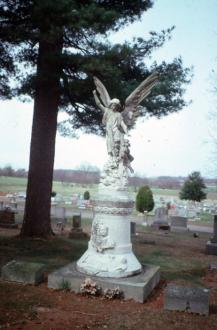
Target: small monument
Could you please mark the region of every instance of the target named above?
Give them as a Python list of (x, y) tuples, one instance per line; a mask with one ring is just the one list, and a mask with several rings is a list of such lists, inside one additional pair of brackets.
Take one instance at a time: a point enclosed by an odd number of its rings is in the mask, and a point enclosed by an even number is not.
[(177, 205), (173, 214), (171, 214), (169, 218), (170, 218), (171, 231), (187, 231), (188, 229), (187, 225), (188, 223), (187, 208), (182, 206)]
[[(123, 110), (119, 99), (111, 99), (105, 87), (99, 79), (95, 77), (94, 80), (96, 88), (93, 92), (96, 104), (103, 112), (103, 123), (106, 127), (106, 139), (108, 156), (108, 160), (101, 175), (98, 193), (98, 198), (93, 201), (95, 216), (92, 225), (91, 237), (86, 251), (77, 262), (76, 265), (72, 264), (48, 276), (48, 287), (58, 288), (58, 283), (66, 280), (71, 283), (73, 290), (78, 291), (75, 287), (75, 277), (80, 286), (86, 277), (92, 277), (94, 281), (108, 288), (113, 289), (118, 286), (122, 289), (125, 298), (131, 298), (142, 302), (146, 299), (148, 295), (159, 281), (159, 267), (153, 266), (142, 266), (134, 254), (132, 250), (130, 227), (130, 215), (134, 206), (134, 202), (131, 197), (128, 191), (128, 179), (129, 171), (133, 172), (131, 165), (133, 158), (130, 152), (130, 144), (128, 138), (128, 128), (133, 126), (138, 115), (139, 107), (140, 102), (149, 94), (152, 88), (156, 84), (158, 76), (154, 73), (143, 81), (131, 95), (126, 99), (124, 108)], [(136, 295), (136, 290), (132, 293), (136, 286), (139, 291)]]
[(154, 220), (152, 226), (152, 227), (156, 229), (160, 229), (169, 230), (170, 229), (168, 221), (168, 210), (167, 208), (162, 206), (163, 207), (160, 207), (156, 208), (155, 213)]
[(88, 237), (88, 235), (84, 232), (83, 231), (81, 225), (81, 214), (74, 214), (72, 218), (72, 227), (69, 233), (69, 238), (76, 239), (80, 239)]
[(179, 216), (172, 216), (170, 217), (171, 221), (171, 231), (187, 231), (188, 229), (187, 225), (188, 219), (187, 217)]
[(213, 232), (213, 236), (210, 241), (207, 242), (206, 247), (206, 253), (210, 255), (217, 255), (217, 214), (215, 214), (214, 217), (213, 230), (214, 228)]
[(15, 223), (15, 213), (17, 213), (10, 208), (8, 207), (1, 210), (0, 211), (0, 227), (7, 228), (18, 228), (18, 224)]

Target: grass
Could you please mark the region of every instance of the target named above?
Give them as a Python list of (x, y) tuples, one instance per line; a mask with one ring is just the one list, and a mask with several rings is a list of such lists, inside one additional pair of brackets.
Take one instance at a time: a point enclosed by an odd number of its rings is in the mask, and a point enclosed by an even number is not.
[[(74, 194), (83, 194), (87, 189), (90, 193), (91, 198), (92, 197), (96, 196), (97, 192), (98, 186), (97, 184), (85, 185), (86, 184), (65, 183), (54, 181), (53, 184), (53, 191), (65, 197), (66, 199), (70, 197)], [(10, 177), (0, 176), (0, 192), (7, 193), (15, 193), (22, 192), (26, 191), (27, 180), (26, 178), (22, 178)], [(164, 189), (152, 187), (153, 194), (155, 195), (171, 197), (178, 198), (179, 190), (175, 189)], [(217, 200), (217, 192), (216, 187), (210, 186), (206, 190), (208, 194), (208, 199)], [(130, 187), (131, 192), (135, 197), (134, 187)]]
[(162, 278), (168, 281), (175, 280), (183, 280), (195, 283), (201, 284), (201, 280), (210, 263), (216, 263), (216, 256), (209, 256), (205, 255), (205, 245), (209, 238), (209, 234), (205, 233), (200, 233), (198, 238), (194, 238), (192, 233), (190, 232), (179, 233), (173, 232), (166, 234), (162, 232), (155, 232), (150, 228), (143, 229), (139, 227), (140, 235), (146, 242), (150, 241), (150, 244), (143, 244), (142, 241), (135, 240), (134, 247), (135, 252), (142, 264), (150, 264), (160, 266), (160, 269)]
[[(164, 233), (155, 232), (150, 228), (143, 229), (139, 227), (141, 229), (140, 236), (150, 241), (154, 241), (156, 244), (144, 244), (138, 241), (134, 241), (134, 246), (135, 252), (141, 263), (157, 265), (161, 266), (161, 271), (163, 278), (168, 280), (175, 279), (187, 279), (190, 281), (199, 281), (205, 270), (211, 261), (216, 262), (215, 256), (208, 256), (204, 255), (206, 241), (209, 239), (209, 235), (205, 233), (201, 233), (199, 238), (193, 238), (193, 234), (188, 232), (182, 233), (170, 233), (166, 236)], [(69, 239), (66, 237), (57, 235), (54, 239), (48, 240), (40, 240), (20, 239), (16, 237), (8, 237), (0, 236), (0, 266), (2, 266), (12, 259), (22, 260), (43, 263), (46, 265), (46, 272), (50, 272), (71, 262), (78, 260), (87, 248), (87, 239), (77, 240)], [(90, 227), (90, 223), (88, 219), (85, 224)]]
[(198, 261), (193, 258), (178, 258), (170, 253), (157, 249), (149, 254), (141, 258), (140, 257), (140, 261), (145, 264), (150, 264), (160, 266), (162, 278), (168, 280), (176, 280), (180, 279), (188, 281), (195, 283), (200, 283), (200, 279), (205, 273), (206, 267), (204, 267), (204, 264)]
[(63, 237), (58, 238), (56, 237), (53, 239), (48, 241), (44, 240), (34, 240), (4, 237), (0, 236), (0, 266), (2, 266), (8, 262), (13, 259), (29, 261), (43, 263), (46, 265), (46, 272), (50, 272), (64, 265), (76, 260), (83, 254), (87, 247), (87, 240), (74, 240)]

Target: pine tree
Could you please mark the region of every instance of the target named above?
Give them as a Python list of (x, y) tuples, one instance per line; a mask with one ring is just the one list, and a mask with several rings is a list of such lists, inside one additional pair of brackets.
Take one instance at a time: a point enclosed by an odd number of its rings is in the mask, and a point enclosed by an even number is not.
[[(45, 237), (51, 234), (50, 213), (50, 198), (52, 190), (52, 184), (58, 109), (64, 109), (70, 116), (70, 120), (59, 127), (63, 135), (72, 134), (76, 129), (99, 134), (103, 134), (103, 129), (101, 124), (102, 114), (96, 109), (92, 95), (93, 83), (92, 78), (95, 74), (105, 83), (112, 97), (117, 95), (123, 101), (136, 86), (154, 70), (158, 70), (160, 77), (160, 83), (146, 100), (140, 115), (150, 114), (158, 117), (181, 110), (185, 103), (183, 96), (184, 89), (183, 85), (189, 82), (189, 69), (184, 69), (180, 58), (168, 64), (164, 62), (158, 65), (154, 63), (150, 69), (144, 64), (145, 55), (150, 57), (151, 52), (161, 46), (169, 38), (173, 28), (165, 30), (158, 34), (151, 31), (150, 39), (146, 41), (140, 38), (131, 43), (125, 43), (121, 45), (111, 45), (105, 36), (110, 32), (116, 31), (127, 24), (133, 22), (152, 6), (152, 0), (118, 1), (74, 0), (0, 0), (0, 15), (1, 28), (0, 33), (0, 97), (4, 99), (16, 96), (34, 99), (34, 110), (31, 142), (26, 204), (23, 224), (21, 232), (23, 236), (36, 236)], [(10, 84), (11, 79), (17, 82), (16, 86)]]
[(149, 186), (142, 186), (144, 187), (140, 187), (136, 197), (136, 210), (139, 212), (144, 213), (144, 211), (145, 211), (149, 212), (153, 210), (154, 206), (154, 201), (152, 192)]
[(190, 174), (184, 184), (180, 192), (180, 199), (185, 200), (189, 200), (196, 201), (200, 202), (201, 200), (206, 199), (206, 194), (204, 191), (205, 188), (206, 190), (206, 186), (203, 179), (200, 174), (200, 172), (196, 172), (196, 171)]

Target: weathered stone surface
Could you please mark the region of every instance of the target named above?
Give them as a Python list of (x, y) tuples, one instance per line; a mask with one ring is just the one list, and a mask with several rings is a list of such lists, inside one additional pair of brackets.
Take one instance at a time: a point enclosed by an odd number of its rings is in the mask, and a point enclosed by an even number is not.
[(172, 310), (183, 311), (192, 313), (196, 313), (204, 315), (209, 315), (209, 290), (205, 288), (199, 287), (190, 287), (181, 285), (169, 284), (166, 289), (165, 294), (165, 299), (164, 308), (168, 310)]
[(8, 281), (32, 284), (37, 284), (43, 281), (45, 266), (44, 264), (38, 263), (29, 262), (12, 260), (8, 263), (2, 267), (1, 274), (3, 280), (7, 280)]
[(134, 300), (142, 303), (146, 300), (148, 296), (156, 286), (159, 283), (160, 277), (159, 267), (157, 266), (144, 265), (141, 273), (130, 277), (122, 278), (109, 278), (94, 276), (86, 275), (77, 271), (75, 262), (68, 265), (48, 275), (48, 288), (60, 289), (65, 284), (78, 294), (80, 292), (81, 286), (84, 282), (86, 278), (89, 278), (97, 284), (102, 290), (109, 289), (115, 289), (118, 287), (122, 292), (125, 299), (134, 299)]
[[(167, 208), (163, 207), (158, 207), (155, 211), (154, 220), (151, 226), (156, 229), (164, 229), (169, 230), (170, 228), (168, 222), (168, 212)], [(164, 227), (165, 226), (167, 227)]]
[(187, 217), (177, 216), (171, 216), (171, 231), (186, 231), (188, 230), (187, 225)]
[(217, 255), (217, 243), (214, 243), (210, 241), (208, 241), (206, 245), (206, 253), (210, 255)]
[[(87, 251), (85, 252), (77, 262), (77, 269), (81, 272), (87, 275), (96, 275), (100, 277), (123, 278), (134, 274), (138, 274), (142, 269), (141, 265), (132, 251), (130, 228), (130, 218), (121, 212), (121, 213), (114, 212), (113, 207), (109, 208), (111, 213), (97, 212), (96, 213), (92, 223), (91, 237), (89, 242)], [(116, 191), (113, 189), (99, 189), (99, 198), (103, 203), (111, 200), (120, 203), (120, 207), (122, 202), (126, 204), (131, 202), (131, 197), (127, 191)], [(122, 210), (122, 207), (121, 208), (117, 208), (117, 210)]]

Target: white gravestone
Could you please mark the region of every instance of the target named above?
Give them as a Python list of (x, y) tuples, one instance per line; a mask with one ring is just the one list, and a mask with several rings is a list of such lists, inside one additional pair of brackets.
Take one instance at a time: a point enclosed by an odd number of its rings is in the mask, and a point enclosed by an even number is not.
[(93, 221), (91, 236), (88, 246), (88, 250), (84, 254), (77, 262), (77, 269), (83, 273), (105, 277), (115, 277), (117, 278), (129, 276), (141, 272), (142, 267), (132, 251), (131, 237), (130, 232), (130, 220), (128, 216), (131, 214), (134, 204), (128, 192), (128, 179), (129, 171), (133, 171), (131, 164), (133, 158), (130, 152), (130, 144), (127, 137), (128, 132), (128, 128), (134, 125), (136, 117), (138, 113), (138, 105), (149, 93), (157, 81), (157, 74), (152, 74), (126, 99), (124, 110), (122, 111), (120, 102), (117, 98), (111, 100), (105, 87), (98, 78), (94, 78), (96, 89), (94, 92), (95, 101), (97, 105), (103, 112), (103, 119), (102, 121), (106, 128), (106, 140), (107, 144), (108, 160), (101, 175), (98, 196), (98, 200), (93, 201), (94, 205), (95, 217)]
[(94, 78), (97, 91), (94, 91), (94, 97), (97, 105), (103, 112), (103, 123), (106, 127), (106, 137), (108, 156), (108, 160), (101, 175), (97, 198), (91, 202), (93, 202), (95, 216), (92, 225), (91, 236), (87, 250), (75, 264), (70, 264), (66, 267), (54, 272), (48, 276), (48, 287), (57, 288), (62, 281), (68, 281), (72, 289), (79, 292), (81, 285), (81, 280), (87, 277), (91, 278), (102, 287), (113, 289), (118, 287), (122, 290), (125, 299), (132, 298), (137, 301), (143, 302), (158, 283), (160, 278), (159, 267), (141, 265), (134, 254), (132, 250), (130, 227), (130, 215), (134, 206), (134, 202), (128, 191), (128, 179), (129, 171), (133, 171), (131, 165), (133, 158), (130, 152), (130, 145), (127, 135), (128, 128), (134, 125), (135, 120), (138, 115), (138, 105), (149, 93), (157, 80), (157, 75), (153, 74), (141, 83), (138, 87), (126, 100), (124, 109), (122, 109), (119, 99), (111, 100), (105, 87), (97, 78)]

